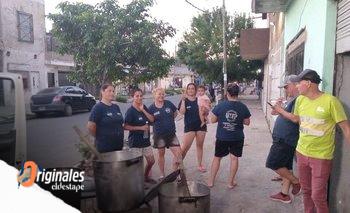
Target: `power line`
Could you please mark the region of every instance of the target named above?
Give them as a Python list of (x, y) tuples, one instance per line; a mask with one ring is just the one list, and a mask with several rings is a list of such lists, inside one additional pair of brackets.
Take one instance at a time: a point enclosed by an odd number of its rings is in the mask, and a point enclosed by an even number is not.
[(201, 11), (201, 12), (205, 12), (205, 10), (201, 9), (200, 8), (196, 6), (192, 3), (187, 0), (184, 1), (189, 4), (193, 7)]

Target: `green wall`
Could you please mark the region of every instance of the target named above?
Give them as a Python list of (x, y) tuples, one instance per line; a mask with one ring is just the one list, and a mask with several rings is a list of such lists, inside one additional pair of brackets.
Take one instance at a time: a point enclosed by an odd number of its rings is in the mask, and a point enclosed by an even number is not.
[(285, 47), (296, 35), (304, 26), (306, 30), (306, 37), (304, 57), (304, 69), (308, 68), (316, 70), (319, 73), (323, 80), (322, 85), (322, 89), (327, 92), (332, 93), (335, 53), (336, 11), (337, 13), (336, 1), (332, 0), (293, 0), (289, 6), (285, 15), (285, 32), (284, 39)]

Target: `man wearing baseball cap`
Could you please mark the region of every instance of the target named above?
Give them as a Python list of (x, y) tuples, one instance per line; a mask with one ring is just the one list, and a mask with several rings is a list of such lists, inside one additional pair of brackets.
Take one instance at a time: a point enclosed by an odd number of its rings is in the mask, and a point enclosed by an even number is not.
[(350, 125), (341, 103), (337, 98), (329, 94), (324, 93), (319, 90), (320, 77), (316, 71), (307, 68), (296, 77), (290, 80), (297, 83), (297, 87), (300, 94), (296, 101), (295, 105), (294, 112), (290, 113), (286, 111), (278, 104), (273, 107), (275, 111), (284, 117), (289, 119), (294, 122), (300, 124), (299, 130), (300, 134), (296, 150), (299, 178), (304, 196), (303, 195), (304, 205), (304, 212), (309, 213), (316, 211), (318, 213), (329, 213), (327, 201), (327, 185), (331, 170), (332, 161), (335, 147), (335, 127), (336, 123), (340, 127), (347, 142), (350, 142)]
[[(293, 160), (297, 143), (299, 136), (299, 125), (287, 119), (282, 116), (278, 116), (275, 123), (272, 134), (273, 143), (266, 161), (266, 167), (273, 170), (283, 178), (282, 187), (281, 192), (269, 197), (273, 200), (285, 203), (289, 203), (292, 201), (290, 195), (289, 190), (292, 183), (292, 194), (297, 195), (301, 190), (300, 184), (298, 178), (294, 176), (292, 172), (293, 166)], [(284, 89), (287, 98), (287, 102), (284, 108), (287, 112), (292, 112), (294, 108), (296, 98), (299, 94), (295, 83), (291, 82), (291, 79), (298, 77), (295, 75), (286, 76), (283, 82), (279, 87)], [(272, 110), (271, 114), (275, 115), (279, 114)]]

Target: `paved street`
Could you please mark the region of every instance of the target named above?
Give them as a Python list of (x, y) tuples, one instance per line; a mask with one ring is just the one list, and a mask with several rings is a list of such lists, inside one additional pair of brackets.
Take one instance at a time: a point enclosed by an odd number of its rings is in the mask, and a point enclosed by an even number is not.
[[(296, 213), (303, 212), (301, 196), (294, 197), (292, 204), (284, 204), (279, 202), (271, 201), (269, 196), (280, 191), (280, 182), (272, 182), (270, 179), (275, 176), (275, 173), (265, 167), (265, 163), (271, 144), (271, 134), (269, 130), (260, 104), (255, 96), (244, 96), (242, 101), (247, 104), (252, 115), (251, 120), (251, 125), (245, 128), (246, 139), (242, 157), (239, 162), (239, 168), (236, 179), (238, 185), (233, 189), (228, 189), (227, 184), (230, 162), (228, 156), (222, 160), (220, 169), (215, 184), (210, 193), (211, 199), (211, 212), (230, 213)], [(194, 180), (205, 183), (210, 172), (202, 173), (197, 171), (196, 154), (196, 147), (194, 143), (186, 156), (184, 163), (188, 180)], [(212, 158), (214, 154), (214, 147), (216, 124), (209, 124), (207, 134), (204, 145), (204, 162), (209, 172)], [(172, 155), (168, 149), (166, 152), (166, 174), (171, 172)], [(93, 200), (86, 204), (89, 208), (82, 208), (83, 212), (98, 212), (96, 205), (96, 201)], [(183, 135), (183, 119), (176, 123), (178, 137), (181, 142)], [(157, 163), (152, 170), (152, 175), (156, 180), (160, 175)], [(155, 199), (150, 203), (153, 208), (153, 212), (157, 213), (158, 199)], [(155, 156), (157, 161), (157, 152), (154, 151)]]
[[(270, 179), (275, 176), (275, 173), (265, 167), (265, 163), (271, 144), (271, 134), (269, 130), (260, 104), (255, 96), (245, 96), (243, 101), (248, 107), (252, 114), (250, 126), (245, 128), (245, 144), (242, 157), (239, 162), (239, 167), (236, 179), (238, 185), (233, 189), (228, 189), (227, 182), (229, 174), (230, 162), (228, 156), (222, 160), (215, 185), (211, 190), (211, 212), (230, 213), (297, 213), (302, 212), (302, 201), (301, 196), (293, 198), (292, 204), (284, 204), (270, 200), (269, 196), (280, 191), (280, 182), (272, 182)], [(200, 182), (205, 182), (210, 172), (202, 173), (197, 171), (195, 143), (193, 144), (186, 157), (184, 162), (187, 176), (189, 180), (196, 180)], [(209, 172), (212, 158), (214, 154), (214, 147), (216, 124), (209, 124), (207, 134), (204, 145), (204, 162)], [(181, 120), (177, 125), (177, 135), (181, 141), (183, 134), (183, 121)], [(166, 167), (170, 173), (172, 157), (169, 150), (166, 153)], [(158, 177), (159, 173), (157, 165), (153, 169), (153, 177)], [(157, 198), (153, 202), (153, 206), (157, 206)]]
[[(280, 182), (270, 182), (271, 177), (275, 175), (271, 170), (265, 168), (265, 160), (271, 144), (271, 136), (269, 131), (259, 102), (255, 96), (246, 96), (243, 101), (247, 104), (252, 114), (251, 126), (245, 129), (246, 138), (242, 159), (241, 157), (237, 178), (238, 186), (231, 190), (227, 188), (229, 162), (228, 158), (223, 159), (215, 185), (211, 190), (211, 212), (258, 212), (264, 213), (285, 212), (289, 213), (302, 212), (301, 197), (294, 198), (293, 204), (284, 204), (268, 200), (270, 194), (280, 191)], [(70, 117), (50, 117), (39, 119), (35, 119), (28, 122), (28, 158), (36, 162), (43, 167), (56, 167), (71, 166), (80, 160), (80, 156), (74, 145), (80, 141), (71, 126), (76, 125), (85, 131), (85, 125), (90, 113), (78, 113)], [(185, 166), (188, 179), (203, 182), (207, 179), (209, 172), (201, 173), (197, 171), (195, 145), (194, 143), (185, 159)], [(214, 151), (214, 147), (216, 124), (210, 124), (205, 142), (204, 152), (204, 163), (209, 171)], [(182, 141), (183, 131), (183, 120), (176, 122), (178, 138)], [(166, 153), (166, 169), (168, 173), (170, 172), (172, 156), (168, 150)], [(153, 168), (152, 172), (153, 178), (159, 178), (159, 172), (157, 163)], [(179, 96), (167, 97), (176, 104), (179, 102)], [(126, 104), (120, 104), (121, 109), (124, 114), (130, 103)], [(146, 106), (150, 104), (153, 99), (145, 99)], [(152, 203), (153, 207), (157, 206), (157, 198)], [(156, 159), (157, 155), (155, 151)]]
[[(81, 159), (80, 154), (76, 149), (75, 144), (78, 144), (80, 140), (72, 128), (74, 124), (86, 132), (86, 125), (90, 112), (80, 112), (82, 113), (77, 113), (70, 117), (66, 117), (50, 115), (44, 118), (30, 120), (27, 122), (28, 160), (33, 160), (41, 166), (45, 168), (50, 167), (62, 167), (71, 166), (78, 162)], [(176, 105), (179, 103), (180, 95), (166, 97)], [(123, 114), (125, 113), (130, 104), (131, 103), (120, 103), (119, 105)], [(148, 106), (153, 102), (153, 98), (146, 98), (144, 103)]]

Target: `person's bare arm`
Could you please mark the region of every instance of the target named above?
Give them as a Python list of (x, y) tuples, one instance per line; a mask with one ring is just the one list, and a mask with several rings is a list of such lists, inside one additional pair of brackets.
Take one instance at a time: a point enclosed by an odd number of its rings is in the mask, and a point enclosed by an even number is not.
[(344, 136), (344, 137), (349, 144), (350, 144), (350, 124), (348, 120), (344, 120), (346, 121), (339, 122), (338, 124), (341, 129)]
[(292, 114), (294, 113), (290, 113), (286, 111), (279, 105), (276, 105), (271, 108), (276, 111), (279, 114), (286, 118), (295, 123), (300, 123), (300, 117), (297, 115)]
[(140, 108), (140, 109), (142, 112), (147, 118), (150, 122), (154, 122), (154, 116), (149, 113), (144, 109), (143, 104)]
[(95, 137), (96, 135), (96, 123), (89, 121), (88, 120), (87, 127), (87, 128), (90, 134)]
[(186, 108), (185, 104), (186, 96), (185, 94), (182, 94), (181, 100), (181, 104), (180, 107), (179, 112), (184, 115), (186, 112)]
[(175, 120), (175, 118), (176, 118), (178, 114), (178, 110), (176, 110), (173, 115)]
[(250, 118), (247, 118), (243, 120), (243, 124), (249, 126), (250, 124)]
[(211, 112), (210, 113), (210, 119), (211, 123), (216, 123), (218, 120), (217, 116)]
[(140, 130), (141, 131), (145, 131), (149, 129), (149, 125), (145, 124), (147, 125), (139, 126), (134, 126), (127, 124), (125, 124), (124, 127), (125, 130), (134, 131)]

